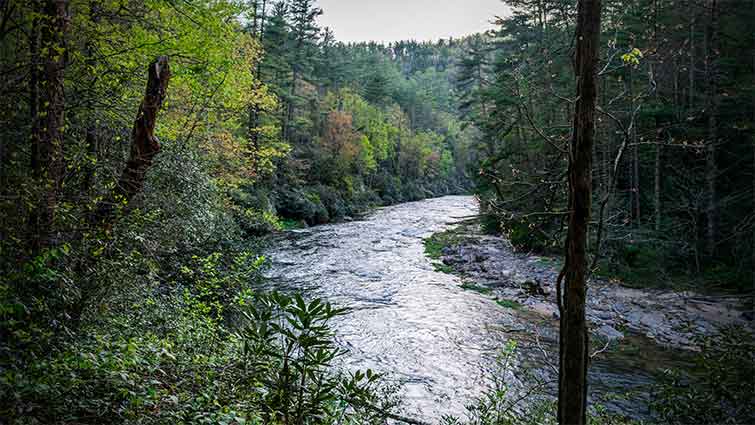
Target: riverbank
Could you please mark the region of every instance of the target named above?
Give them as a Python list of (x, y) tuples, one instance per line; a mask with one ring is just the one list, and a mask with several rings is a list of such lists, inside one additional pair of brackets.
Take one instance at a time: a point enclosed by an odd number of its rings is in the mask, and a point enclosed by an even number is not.
[[(744, 307), (740, 298), (734, 297), (704, 295), (688, 291), (678, 292), (667, 290), (639, 289), (622, 286), (619, 282), (593, 278), (589, 283), (587, 313), (591, 332), (603, 341), (621, 340), (629, 335), (641, 335), (666, 348), (697, 350), (696, 338), (713, 334), (725, 326), (734, 325), (748, 326), (752, 323), (743, 318)], [(436, 260), (436, 269), (460, 276), (463, 282), (462, 287), (486, 294), (496, 300), (502, 306), (536, 313), (546, 319), (558, 320), (555, 284), (561, 264), (560, 258), (540, 256), (516, 251), (504, 238), (482, 234), (477, 225), (467, 223), (436, 234), (425, 240), (426, 252)]]

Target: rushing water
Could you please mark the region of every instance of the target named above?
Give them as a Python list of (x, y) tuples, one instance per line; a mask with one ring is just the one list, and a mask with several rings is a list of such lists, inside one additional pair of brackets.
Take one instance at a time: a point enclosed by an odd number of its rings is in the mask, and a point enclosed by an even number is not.
[[(353, 311), (334, 322), (339, 343), (349, 350), (345, 363), (347, 367), (386, 372), (403, 385), (405, 398), (412, 410), (427, 418), (438, 418), (444, 414), (464, 415), (464, 406), (485, 387), (496, 356), (509, 339), (533, 339), (522, 335), (531, 334), (534, 325), (526, 316), (501, 307), (489, 298), (475, 292), (464, 290), (458, 277), (435, 271), (431, 262), (424, 254), (422, 239), (464, 218), (478, 213), (473, 197), (450, 196), (382, 208), (359, 221), (321, 226), (285, 233), (269, 254), (273, 265), (269, 274), (275, 285), (304, 292), (310, 297), (322, 297), (337, 305), (350, 307)], [(640, 357), (632, 352), (633, 363), (616, 357), (594, 364), (591, 371), (591, 382), (599, 389), (632, 387), (648, 381), (651, 376), (641, 367), (658, 356)], [(538, 346), (523, 344), (520, 355), (544, 371), (541, 346), (555, 359), (555, 326), (547, 319), (538, 324), (543, 335)], [(637, 405), (617, 403), (612, 406), (621, 411), (637, 410)]]

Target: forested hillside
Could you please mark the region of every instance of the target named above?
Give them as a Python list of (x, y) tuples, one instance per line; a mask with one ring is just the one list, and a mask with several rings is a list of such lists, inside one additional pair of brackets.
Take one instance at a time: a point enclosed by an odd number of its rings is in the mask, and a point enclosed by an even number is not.
[[(591, 264), (602, 267), (597, 272), (617, 277), (634, 285), (669, 285), (673, 281), (707, 289), (752, 291), (753, 279), (753, 183), (753, 117), (755, 113), (753, 75), (752, 7), (745, 1), (724, 2), (639, 0), (630, 2), (604, 1), (598, 92), (597, 141), (593, 152), (594, 218), (590, 248), (595, 257), (610, 260)], [(483, 209), (496, 218), (489, 223), (492, 231), (503, 230), (520, 248), (559, 252), (566, 229), (567, 199), (565, 166), (575, 101), (575, 82), (571, 75), (575, 15), (571, 1), (508, 1), (515, 8), (512, 16), (497, 20), (498, 30), (472, 38), (461, 63), (458, 84), (465, 118), (482, 131), (477, 191), (484, 200)]]
[[(362, 382), (331, 379), (321, 395), (307, 384), (307, 395), (287, 391), (283, 374), (273, 380), (243, 365), (251, 338), (237, 325), (252, 295), (266, 261), (258, 254), (259, 236), (291, 226), (313, 225), (345, 219), (372, 207), (469, 190), (470, 130), (463, 130), (452, 97), (454, 53), (444, 43), (342, 44), (316, 22), (322, 11), (311, 1), (163, 1), (37, 0), (28, 2), (5, 1), (0, 4), (0, 37), (2, 59), (1, 230), (2, 417), (21, 423), (79, 422), (101, 423), (128, 420), (221, 422), (243, 418), (320, 414), (336, 393), (361, 401)], [(309, 366), (321, 374), (337, 350), (318, 345), (322, 358), (312, 363), (304, 347), (302, 377)], [(288, 314), (293, 301), (281, 295), (261, 302), (277, 314)], [(343, 312), (314, 306), (310, 316), (300, 317), (307, 325)], [(255, 386), (281, 389), (291, 399), (265, 399)], [(276, 364), (276, 353), (268, 346), (261, 361)], [(237, 390), (238, 379), (248, 384)]]
[(322, 12), (313, 1), (275, 2), (258, 1), (251, 4), (257, 14), (246, 29), (260, 40), (266, 54), (254, 70), (254, 78), (279, 100), (276, 106), (252, 105), (249, 122), (249, 147), (255, 180), (245, 191), (254, 193), (252, 205), (269, 201), (280, 215), (316, 224), (352, 215), (371, 205), (381, 205), (464, 191), (468, 186), (470, 132), (463, 130), (455, 107), (452, 88), (456, 51), (444, 42), (432, 43), (404, 42), (389, 46), (372, 43), (344, 44), (337, 41), (329, 28), (318, 28), (317, 18)]
[[(324, 11), (316, 0), (0, 0), (0, 424), (344, 424), (427, 423), (411, 403), (430, 399), (435, 405), (467, 407), (469, 422), (449, 415), (432, 419), (447, 424), (634, 423), (635, 419), (680, 423), (745, 423), (752, 420), (752, 329), (722, 326), (752, 324), (755, 258), (755, 2), (704, 0), (507, 0), (491, 31), (430, 41), (340, 42), (337, 32), (320, 24)], [(641, 413), (588, 407), (588, 369), (595, 356), (627, 349), (649, 343), (662, 360), (681, 349), (689, 375), (669, 369), (643, 393)], [(589, 288), (606, 300), (628, 286), (641, 288), (633, 300), (671, 295), (705, 301), (706, 311), (677, 309), (670, 312), (618, 310), (591, 312)], [(537, 386), (515, 394), (525, 382), (499, 366), (540, 370)], [(667, 347), (630, 326), (638, 323), (680, 337)], [(514, 359), (520, 335), (543, 364)], [(602, 349), (590, 344), (594, 327), (611, 335)], [(512, 263), (539, 275), (518, 281)], [(476, 379), (475, 393), (457, 383), (462, 378)], [(534, 270), (544, 264), (564, 264), (560, 272)], [(386, 359), (395, 370), (366, 370)], [(494, 276), (480, 286), (470, 271)], [(541, 346), (540, 330), (550, 331), (551, 346)], [(560, 369), (549, 360), (558, 345)], [(505, 266), (485, 270), (491, 257)], [(415, 385), (406, 398), (401, 385)]]

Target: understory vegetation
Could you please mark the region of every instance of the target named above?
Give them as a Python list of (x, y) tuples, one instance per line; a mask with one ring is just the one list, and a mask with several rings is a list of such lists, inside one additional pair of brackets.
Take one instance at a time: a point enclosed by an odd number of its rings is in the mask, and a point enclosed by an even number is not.
[[(753, 291), (753, 204), (753, 140), (755, 116), (751, 24), (755, 18), (750, 2), (728, 2), (636, 0), (632, 1), (603, 1), (597, 80), (596, 139), (592, 157), (593, 219), (590, 228), (590, 254), (602, 260), (589, 264), (596, 272), (635, 286), (683, 286), (700, 291), (724, 291), (746, 293)], [(468, 39), (460, 61), (457, 84), (464, 116), (481, 133), (475, 145), (480, 159), (475, 191), (481, 199), (488, 231), (505, 233), (518, 249), (561, 254), (566, 233), (567, 203), (566, 166), (575, 103), (576, 82), (572, 77), (575, 18), (574, 2), (561, 0), (510, 1), (513, 14), (496, 21), (497, 29)]]
[(0, 2), (1, 107), (0, 186), (0, 415), (2, 423), (380, 423), (395, 405), (392, 390), (372, 371), (349, 373), (333, 366), (342, 352), (335, 344), (327, 322), (344, 311), (321, 301), (263, 291), (262, 236), (282, 229), (325, 223), (356, 215), (371, 207), (468, 190), (468, 131), (462, 128), (451, 99), (450, 54), (438, 58), (429, 46), (407, 42), (400, 57), (378, 44), (344, 45), (316, 24), (321, 11), (309, 0), (251, 2), (227, 1), (34, 0)]
[[(0, 424), (358, 424), (418, 421), (403, 417), (400, 390), (379, 372), (345, 370), (331, 323), (349, 310), (308, 295), (269, 291), (262, 273), (269, 264), (263, 253), (270, 233), (353, 218), (374, 207), (450, 194), (475, 193), (481, 201), (485, 228), (508, 236), (517, 247), (548, 252), (563, 243), (565, 155), (574, 84), (567, 71), (575, 18), (570, 1), (513, 1), (514, 15), (499, 21), (496, 32), (430, 42), (342, 43), (317, 23), (322, 11), (313, 0), (0, 0), (0, 330)], [(689, 17), (666, 1), (637, 0), (630, 3), (608, 2), (601, 104), (604, 116), (597, 128), (607, 142), (596, 151), (595, 183), (600, 189), (593, 254), (609, 258), (612, 267), (595, 271), (644, 284), (683, 274), (706, 289), (747, 291), (752, 280), (753, 203), (748, 174), (752, 168), (752, 87), (744, 84), (751, 63), (739, 60), (752, 17), (723, 2), (711, 11), (682, 0)], [(703, 343), (699, 374), (670, 373), (658, 393), (657, 416), (665, 422), (752, 421), (752, 381), (752, 345), (737, 345), (729, 333)], [(511, 405), (503, 371), (471, 410), (470, 424), (548, 423), (551, 404), (538, 404), (530, 410)], [(428, 254), (437, 259), (455, 236), (451, 232), (425, 241)], [(652, 34), (639, 24), (647, 16), (654, 17)], [(612, 416), (597, 411), (597, 423), (614, 423)], [(501, 308), (520, 309), (515, 301), (500, 300)]]

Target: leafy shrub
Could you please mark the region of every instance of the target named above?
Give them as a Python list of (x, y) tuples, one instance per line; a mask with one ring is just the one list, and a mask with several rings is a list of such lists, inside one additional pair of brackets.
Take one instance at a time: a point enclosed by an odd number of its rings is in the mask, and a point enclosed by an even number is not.
[(722, 330), (719, 335), (699, 339), (700, 352), (695, 359), (695, 368), (692, 373), (686, 373), (676, 370), (665, 370), (661, 376), (660, 383), (656, 386), (654, 400), (651, 406), (652, 411), (662, 422), (672, 424), (746, 424), (755, 423), (755, 412), (752, 408), (755, 404), (755, 342), (751, 331), (736, 327), (730, 327)]
[(289, 189), (282, 190), (279, 194), (277, 205), (277, 211), (283, 217), (296, 219), (305, 221), (308, 225), (313, 225), (327, 223), (330, 217), (317, 192), (301, 189)]
[[(339, 373), (332, 362), (343, 353), (335, 344), (328, 320), (345, 312), (317, 299), (307, 303), (299, 296), (255, 292), (253, 283), (258, 281), (261, 258), (245, 251), (235, 255), (214, 252), (190, 257), (170, 282), (156, 275), (135, 273), (151, 260), (141, 256), (130, 256), (115, 263), (126, 285), (114, 288), (84, 320), (82, 327), (48, 352), (37, 350), (15, 364), (5, 363), (0, 379), (0, 417), (8, 424), (68, 423), (87, 424), (146, 423), (238, 424), (245, 423), (315, 424), (334, 423), (381, 423), (398, 402), (392, 389), (372, 372)], [(169, 271), (172, 267), (159, 268), (159, 272)], [(126, 262), (133, 267), (121, 267)]]
[(256, 256), (248, 251), (233, 255), (224, 254), (220, 252), (215, 252), (209, 255), (201, 257), (193, 256), (190, 263), (181, 267), (181, 278), (185, 289), (183, 296), (185, 303), (205, 316), (222, 321), (226, 308), (236, 296), (252, 285), (259, 277), (258, 273), (265, 260), (263, 256)]
[(231, 201), (231, 210), (237, 223), (247, 236), (259, 236), (279, 230), (283, 228), (268, 191), (263, 189), (251, 187), (242, 188), (230, 191)]
[(510, 219), (501, 221), (501, 227), (514, 247), (524, 250), (539, 252), (545, 252), (552, 244), (545, 234), (539, 230), (539, 225), (526, 219)]
[(243, 356), (247, 381), (261, 383), (264, 389), (259, 407), (266, 423), (300, 424), (309, 423), (328, 423), (327, 418), (339, 418), (346, 423), (373, 423), (385, 418), (385, 413), (395, 407), (396, 401), (388, 396), (390, 390), (381, 382), (380, 376), (370, 370), (345, 374), (334, 372), (333, 361), (345, 353), (334, 344), (333, 333), (328, 324), (330, 320), (347, 312), (318, 299), (307, 302), (299, 295), (289, 296), (275, 292), (267, 294), (255, 294), (245, 302), (247, 323), (238, 334), (243, 343)]
[[(516, 341), (510, 340), (498, 355), (484, 391), (466, 405), (466, 419), (450, 416), (444, 416), (441, 421), (441, 425), (557, 425), (556, 417), (557, 405), (550, 392), (555, 382), (541, 378), (525, 370), (526, 379), (522, 379), (521, 372), (513, 370), (516, 366)], [(588, 408), (587, 423), (591, 425), (641, 425), (634, 421), (612, 414), (599, 404)], [(532, 383), (525, 387), (516, 389), (509, 383), (515, 380)]]
[(501, 231), (501, 225), (499, 219), (495, 215), (491, 214), (482, 214), (480, 218), (480, 225), (483, 233), (489, 235), (499, 235)]
[(337, 220), (344, 217), (345, 215), (349, 214), (349, 208), (340, 193), (335, 189), (329, 186), (319, 185), (314, 188), (317, 195), (317, 199), (323, 204), (327, 211), (329, 219), (333, 220)]

